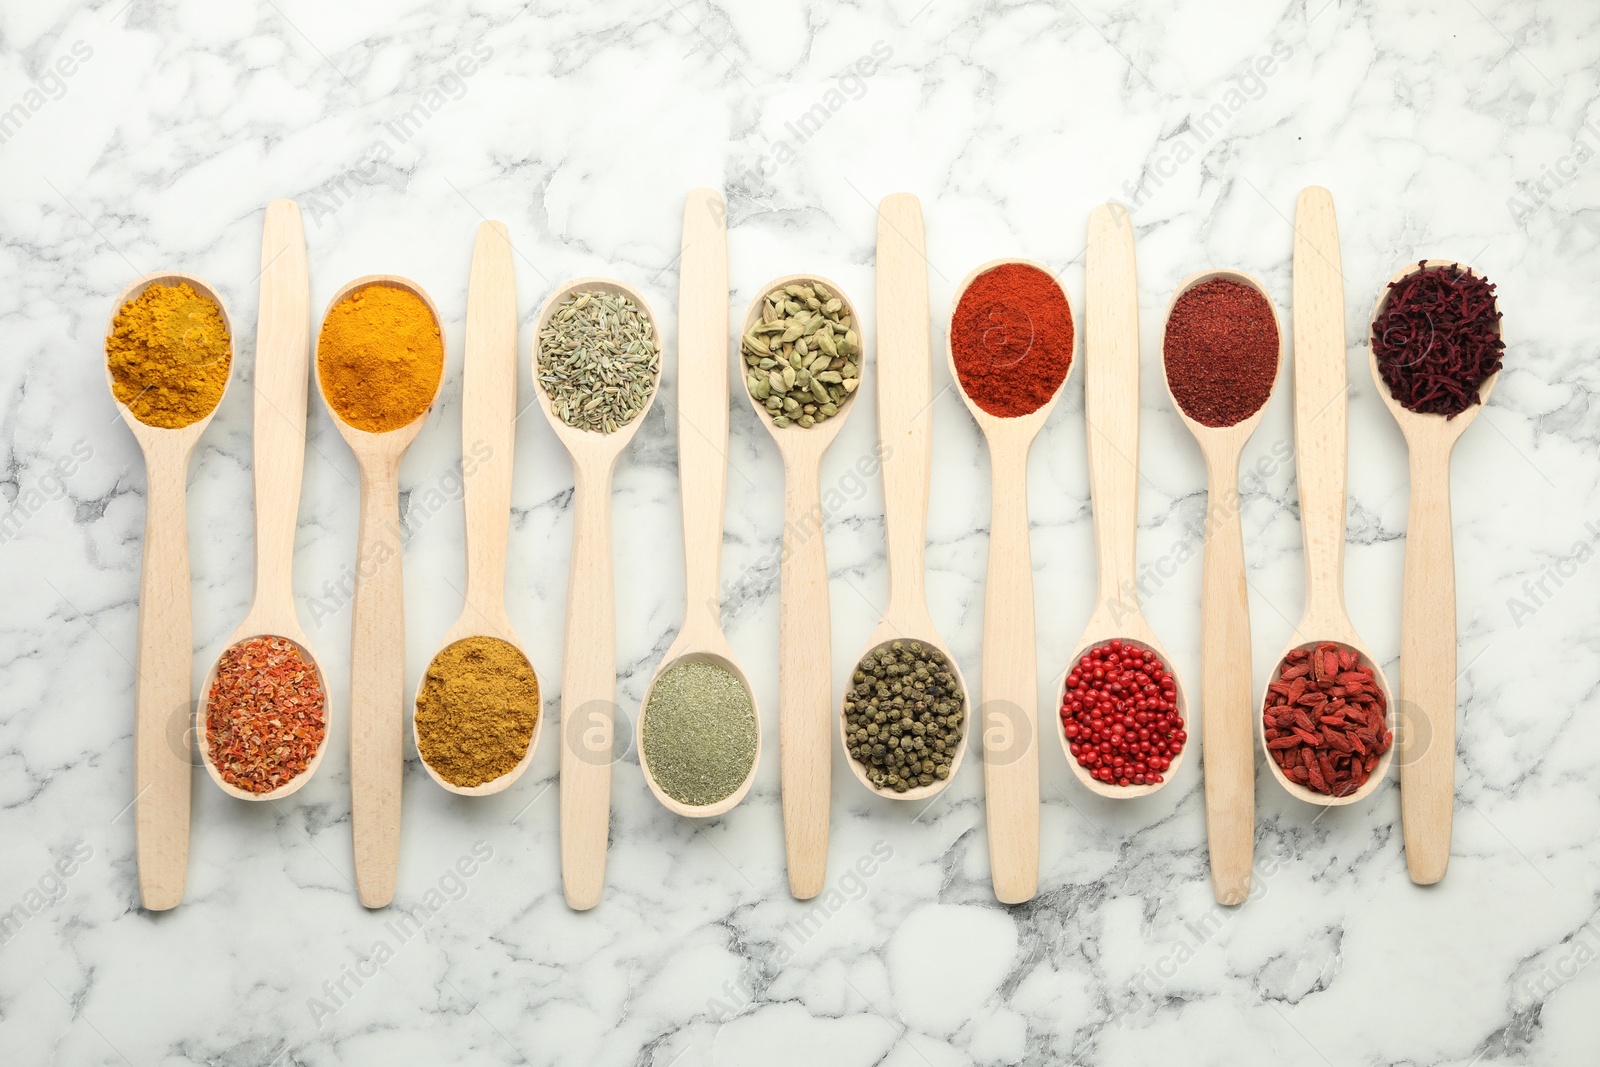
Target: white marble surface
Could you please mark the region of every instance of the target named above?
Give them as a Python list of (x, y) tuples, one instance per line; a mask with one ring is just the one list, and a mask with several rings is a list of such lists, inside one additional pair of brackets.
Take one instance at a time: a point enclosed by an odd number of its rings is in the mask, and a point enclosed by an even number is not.
[[(47, 0), (0, 13), (0, 108), (0, 228), (0, 429), (4, 436), (0, 738), (0, 908), (11, 908), (0, 956), (0, 1061), (10, 1064), (520, 1063), (639, 1064), (1589, 1064), (1600, 1029), (1600, 790), (1594, 549), (1600, 533), (1595, 294), (1600, 278), (1600, 15), (1583, 3), (1245, 3), (1221, 21), (1200, 3), (802, 5), (417, 3), (386, 5), (110, 1), (88, 9)], [(1454, 859), (1443, 885), (1421, 890), (1406, 879), (1394, 778), (1365, 803), (1319, 816), (1259, 773), (1258, 900), (1219, 911), (1208, 882), (1199, 760), (1155, 799), (1117, 807), (1082, 791), (1046, 735), (1041, 894), (1015, 909), (991, 899), (978, 760), (922, 817), (861, 791), (836, 755), (830, 885), (821, 912), (787, 896), (773, 745), (745, 804), (705, 826), (676, 820), (650, 798), (631, 752), (617, 767), (608, 894), (592, 914), (570, 913), (559, 892), (554, 732), (519, 785), (487, 801), (450, 798), (409, 766), (399, 901), (428, 919), (405, 938), (354, 899), (344, 733), (314, 783), (281, 804), (241, 805), (196, 778), (187, 900), (169, 915), (139, 910), (132, 850), (132, 671), (145, 473), (105, 390), (99, 340), (113, 294), (140, 271), (177, 267), (213, 281), (240, 325), (238, 379), (197, 453), (190, 480), (196, 684), (251, 594), (250, 374), (262, 203), (292, 195), (306, 208), (315, 308), (357, 274), (402, 272), (427, 286), (446, 317), (450, 360), (443, 398), (403, 469), (414, 533), (407, 550), (409, 684), (458, 610), (463, 567), (460, 505), (430, 499), (459, 462), (461, 332), (470, 244), (480, 217), (505, 219), (514, 237), (524, 325), (557, 279), (609, 273), (643, 287), (673, 338), (682, 194), (694, 185), (728, 186), (735, 315), (768, 277), (803, 269), (832, 275), (871, 308), (875, 201), (914, 190), (926, 208), (938, 370), (952, 285), (983, 259), (1024, 254), (1061, 269), (1080, 313), (1086, 213), (1107, 197), (1135, 203), (1145, 352), (1140, 551), (1147, 565), (1194, 543), (1204, 504), (1201, 460), (1159, 385), (1158, 318), (1175, 282), (1197, 268), (1231, 264), (1259, 273), (1286, 308), (1294, 195), (1312, 182), (1332, 188), (1341, 218), (1351, 350), (1348, 600), (1357, 626), (1394, 672), (1408, 477), (1402, 438), (1374, 395), (1359, 335), (1383, 278), (1420, 255), (1464, 258), (1498, 281), (1511, 346), (1500, 387), (1454, 461), (1463, 714)], [(629, 717), (682, 612), (674, 408), (671, 362), (664, 391), (616, 478), (620, 694)], [(1094, 592), (1079, 375), (1036, 446), (1030, 473), (1042, 691), (1081, 630)], [(986, 452), (971, 420), (948, 391), (938, 400), (929, 578), (935, 620), (977, 686), (989, 488)], [(533, 413), (519, 422), (509, 601), (556, 708), (570, 532), (570, 468), (547, 426)], [(733, 410), (724, 579), (756, 575), (726, 607), (727, 628), (775, 732), (779, 462), (742, 401)], [(354, 467), (319, 403), (313, 408), (296, 566), (301, 614), (341, 704), (348, 678), (349, 608), (335, 592), (354, 560)], [(824, 474), (848, 499), (827, 521), (838, 683), (886, 597), (880, 485), (848, 480), (876, 433), (871, 376)], [(1257, 689), (1302, 607), (1293, 464), (1271, 463), (1245, 506)], [(1146, 598), (1149, 617), (1192, 686), (1198, 678), (1198, 554)], [(1245, 458), (1270, 457), (1291, 440), (1289, 397), (1279, 392)], [(888, 57), (869, 79), (840, 76), (875, 46)], [(821, 102), (827, 124), (802, 139), (788, 127)], [(477, 850), (472, 878), (450, 873)]]

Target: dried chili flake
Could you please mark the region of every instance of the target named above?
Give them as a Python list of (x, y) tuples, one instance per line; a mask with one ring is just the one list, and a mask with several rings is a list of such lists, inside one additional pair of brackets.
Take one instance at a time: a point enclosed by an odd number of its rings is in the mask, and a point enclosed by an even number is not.
[(1312, 648), (1292, 650), (1280, 665), (1278, 677), (1268, 685), (1263, 720), (1267, 751), (1289, 779), (1327, 796), (1347, 796), (1360, 788), (1374, 771), (1379, 757), (1391, 747), (1392, 736), (1385, 723), (1386, 701), (1372, 671), (1361, 665), (1355, 650), (1327, 641)]
[(1392, 283), (1372, 327), (1371, 346), (1380, 374), (1396, 402), (1409, 410), (1452, 418), (1477, 404), (1483, 383), (1501, 368), (1503, 351), (1494, 284), (1453, 264), (1431, 267), (1419, 262), (1420, 269)]
[(302, 655), (298, 645), (284, 637), (268, 636), (248, 639), (227, 649), (221, 657), (207, 698), (206, 743), (211, 762), (225, 782), (250, 793), (264, 793), (278, 788), (305, 771), (322, 744), (325, 733), (325, 698), (317, 671)]

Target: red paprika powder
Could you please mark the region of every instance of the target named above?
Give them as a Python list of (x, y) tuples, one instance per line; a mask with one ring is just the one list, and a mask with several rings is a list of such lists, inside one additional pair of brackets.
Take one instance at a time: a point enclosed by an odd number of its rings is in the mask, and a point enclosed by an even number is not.
[(1189, 288), (1177, 298), (1168, 317), (1163, 342), (1165, 373), (1173, 397), (1186, 416), (1208, 427), (1228, 427), (1247, 419), (1266, 403), (1277, 374), (1281, 338), (1268, 300), (1255, 287), (1224, 278), (1216, 278)]
[(1058, 282), (1044, 270), (1026, 263), (1005, 263), (977, 276), (962, 293), (951, 322), (951, 351), (958, 379), (967, 396), (986, 413), (1005, 418), (1029, 415), (1050, 401), (1068, 373), (1073, 355), (1074, 325), (1068, 301)]

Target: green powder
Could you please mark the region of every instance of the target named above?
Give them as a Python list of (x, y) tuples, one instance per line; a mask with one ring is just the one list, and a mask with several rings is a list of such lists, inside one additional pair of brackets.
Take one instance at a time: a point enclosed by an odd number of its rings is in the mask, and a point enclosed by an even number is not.
[(690, 661), (672, 667), (656, 681), (642, 715), (642, 747), (649, 774), (664, 793), (683, 805), (706, 806), (720, 802), (736, 791), (749, 776), (756, 754), (758, 727), (750, 695), (739, 679), (726, 669), (705, 661)]

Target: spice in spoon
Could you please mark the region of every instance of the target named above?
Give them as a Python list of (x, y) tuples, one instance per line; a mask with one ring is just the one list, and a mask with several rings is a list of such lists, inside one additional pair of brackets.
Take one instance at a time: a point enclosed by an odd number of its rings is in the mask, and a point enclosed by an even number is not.
[(1004, 263), (975, 277), (963, 292), (952, 317), (950, 337), (952, 359), (963, 391), (983, 411), (1002, 418), (1026, 416), (1050, 402), (1070, 370), (1075, 335), (1071, 309), (1059, 284), (1046, 272), (1028, 263)]
[(745, 366), (745, 383), (753, 399), (765, 408), (775, 427), (811, 427), (836, 415), (859, 387), (862, 350), (852, 317), (841, 298), (818, 281), (799, 281), (769, 291), (762, 302), (761, 319), (744, 335), (741, 345)]
[(317, 668), (306, 660), (296, 642), (277, 636), (260, 636), (231, 645), (220, 657), (206, 704), (206, 743), (210, 762), (226, 783), (256, 795), (275, 790), (304, 772), (322, 745), (326, 730), (324, 694)]
[(374, 283), (351, 293), (329, 310), (319, 333), (316, 362), (323, 395), (336, 415), (346, 424), (367, 432), (383, 433), (407, 426), (426, 413), (438, 389), (443, 370), (444, 348), (438, 324), (428, 304), (410, 290)]
[(665, 794), (682, 805), (702, 807), (718, 803), (736, 792), (750, 774), (756, 755), (758, 728), (751, 696), (742, 681), (729, 670), (710, 662), (692, 660), (672, 666), (655, 681), (642, 714), (641, 747), (648, 774)]
[(1494, 284), (1452, 263), (1431, 268), (1422, 263), (1418, 270), (1390, 284), (1383, 306), (1372, 326), (1371, 346), (1380, 374), (1397, 403), (1414, 412), (1443, 415), (1450, 420), (1478, 403), (1482, 384), (1501, 368), (1503, 351)]
[(1188, 417), (1208, 427), (1229, 427), (1248, 419), (1267, 402), (1278, 370), (1280, 338), (1273, 312), (1265, 296), (1252, 286), (1226, 278), (1216, 278), (1188, 288), (1176, 300), (1167, 320), (1163, 342), (1165, 372), (1174, 400)]
[(1166, 664), (1154, 652), (1116, 638), (1086, 651), (1067, 675), (1060, 717), (1071, 755), (1096, 781), (1121, 787), (1160, 784), (1172, 762), (1178, 758), (1188, 737), (1176, 706), (1176, 684)]
[(175, 429), (191, 425), (213, 412), (223, 395), (231, 364), (231, 339), (218, 304), (185, 282), (174, 285), (152, 284), (118, 311), (105, 345), (114, 395), (140, 422), (153, 427)]
[(537, 373), (556, 417), (571, 427), (608, 434), (632, 422), (648, 403), (656, 387), (660, 364), (660, 349), (651, 320), (629, 297), (601, 289), (576, 292), (559, 304), (539, 338)]
[(846, 745), (849, 756), (863, 766), (868, 780), (876, 789), (901, 793), (948, 779), (964, 732), (965, 693), (951, 665), (941, 651), (920, 641), (894, 640), (871, 651), (858, 663), (844, 701)]
[(1266, 695), (1263, 724), (1267, 750), (1287, 778), (1317, 793), (1341, 798), (1357, 791), (1365, 784), (1394, 740), (1386, 722), (1386, 700), (1371, 668), (1363, 665), (1353, 647), (1325, 641), (1310, 649), (1296, 649), (1286, 654)]
[(452, 643), (438, 653), (429, 666), (416, 701), (416, 735), (420, 755), (440, 778), (458, 787), (470, 788), (494, 781), (514, 769), (528, 753), (541, 706), (538, 681), (529, 661), (515, 645), (493, 637), (475, 636)]

